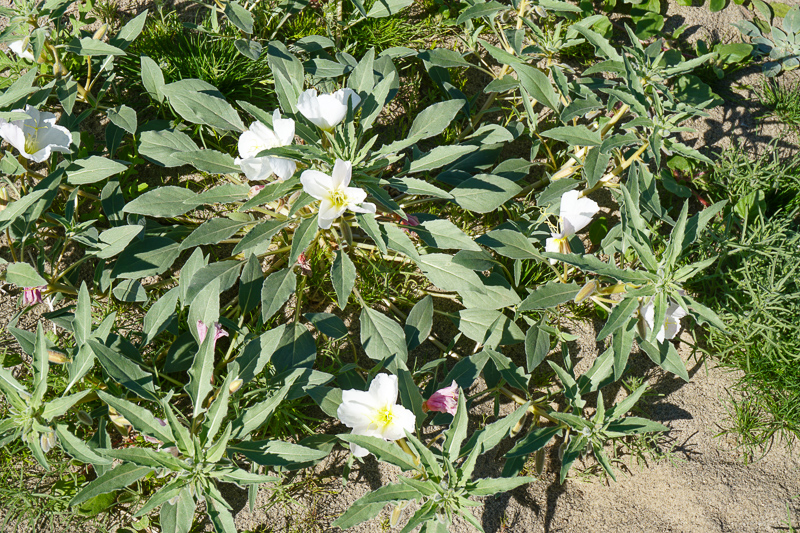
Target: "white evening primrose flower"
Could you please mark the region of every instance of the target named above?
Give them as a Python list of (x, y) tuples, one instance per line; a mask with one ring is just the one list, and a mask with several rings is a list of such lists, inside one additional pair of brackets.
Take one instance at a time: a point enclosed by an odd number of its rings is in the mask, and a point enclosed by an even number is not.
[[(568, 239), (582, 229), (591, 222), (592, 218), (599, 210), (598, 204), (589, 198), (579, 198), (580, 191), (574, 190), (562, 194), (560, 210), (560, 221), (561, 231), (557, 233), (553, 232), (551, 237), (546, 240), (545, 252), (570, 253)], [(556, 259), (550, 259), (551, 264), (556, 264)]]
[(276, 109), (273, 114), (272, 129), (257, 120), (239, 137), (238, 148), (240, 157), (235, 160), (245, 174), (248, 180), (264, 180), (275, 174), (281, 182), (293, 176), (296, 169), (296, 163), (290, 159), (272, 156), (256, 157), (260, 152), (268, 149), (291, 145), (294, 140), (295, 132), (295, 121), (290, 118), (281, 118), (280, 110)]
[[(688, 314), (680, 305), (672, 300), (666, 311), (665, 320), (656, 336), (656, 340), (660, 343), (674, 338), (680, 330), (680, 320)], [(640, 315), (646, 323), (649, 331), (652, 331), (654, 327), (655, 313), (654, 302), (652, 297), (646, 304), (640, 307), (639, 311)]]
[(9, 49), (21, 58), (33, 62), (34, 58), (32, 49), (29, 37), (27, 36), (22, 39), (9, 43)]
[(31, 106), (27, 106), (24, 110), (18, 109), (11, 112), (24, 112), (31, 118), (9, 122), (0, 118), (0, 136), (20, 152), (22, 156), (37, 163), (48, 159), (52, 152), (69, 153), (72, 140), (71, 132), (65, 127), (56, 125), (56, 116), (52, 113), (39, 111)]
[[(337, 411), (337, 416), (344, 424), (352, 429), (351, 434), (379, 437), (389, 441), (394, 441), (404, 437), (406, 431), (413, 432), (415, 427), (415, 416), (412, 411), (396, 403), (398, 394), (398, 381), (396, 376), (387, 374), (378, 374), (371, 383), (368, 391), (346, 390), (342, 392), (342, 401)], [(365, 449), (351, 442), (350, 447), (352, 453), (357, 457), (364, 457), (370, 453)]]
[(363, 189), (355, 187), (349, 187), (352, 171), (352, 166), (350, 162), (337, 159), (331, 175), (315, 170), (307, 170), (302, 173), (300, 178), (304, 191), (311, 196), (321, 201), (319, 209), (318, 226), (323, 229), (329, 228), (334, 220), (341, 216), (347, 210), (358, 213), (376, 213), (375, 205), (365, 201), (367, 194)]
[(316, 89), (308, 89), (300, 95), (297, 106), (299, 111), (310, 121), (319, 128), (329, 132), (344, 119), (347, 113), (348, 100), (352, 101), (352, 107), (355, 108), (362, 100), (353, 89), (345, 88), (330, 94), (318, 95)]

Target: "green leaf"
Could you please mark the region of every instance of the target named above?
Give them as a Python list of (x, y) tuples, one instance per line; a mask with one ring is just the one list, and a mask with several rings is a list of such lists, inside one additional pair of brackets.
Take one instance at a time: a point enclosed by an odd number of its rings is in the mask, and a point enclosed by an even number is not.
[(624, 417), (609, 423), (605, 431), (608, 436), (617, 436), (657, 432), (663, 432), (670, 431), (669, 427), (650, 420), (638, 417)]
[(377, 0), (367, 14), (367, 18), (381, 18), (396, 14), (403, 10), (405, 8), (413, 4), (413, 0)]
[(442, 167), (455, 161), (461, 157), (478, 149), (478, 146), (470, 145), (442, 145), (434, 148), (417, 159), (411, 162), (408, 173), (414, 173), (425, 172)]
[(598, 131), (593, 131), (582, 125), (575, 126), (564, 126), (552, 128), (541, 133), (542, 136), (564, 142), (571, 146), (598, 146), (602, 144), (602, 140)]
[(80, 347), (86, 342), (91, 334), (92, 327), (91, 306), (91, 302), (87, 286), (84, 281), (79, 289), (75, 315), (73, 322), (73, 332), (77, 346)]
[(158, 275), (169, 269), (180, 254), (179, 244), (168, 238), (155, 236), (134, 242), (126, 248), (117, 261), (111, 273), (112, 278), (135, 279), (140, 279), (144, 277)]
[(220, 284), (219, 290), (224, 291), (233, 286), (239, 276), (240, 272), (244, 265), (244, 261), (234, 260), (226, 260), (214, 262), (201, 268), (193, 273), (183, 301), (184, 304), (191, 304), (200, 292), (208, 287), (211, 282), (218, 280)]
[(440, 384), (440, 386), (449, 386), (454, 380), (463, 389), (468, 389), (478, 377), (489, 359), (489, 353), (485, 350), (459, 360)]
[(197, 150), (180, 152), (176, 152), (171, 155), (172, 159), (191, 165), (197, 169), (212, 174), (240, 174), (242, 171), (239, 165), (235, 164), (234, 160), (230, 155), (211, 149), (206, 149), (202, 150)]
[(243, 39), (236, 39), (233, 44), (239, 52), (246, 57), (256, 62), (260, 57), (263, 51), (263, 46), (258, 41)]
[(23, 288), (47, 286), (46, 280), (40, 276), (33, 267), (26, 263), (17, 262), (9, 264), (6, 270), (6, 281), (17, 286)]
[(137, 225), (127, 225), (114, 227), (104, 231), (99, 236), (99, 240), (103, 247), (98, 251), (93, 254), (99, 259), (108, 259), (122, 252), (132, 240), (144, 230), (143, 226)]
[(685, 381), (689, 382), (689, 376), (683, 361), (672, 343), (668, 341), (663, 342), (657, 346), (644, 340), (640, 340), (639, 345), (652, 361), (667, 371), (676, 375)]
[(402, 179), (391, 178), (387, 180), (391, 187), (401, 192), (409, 195), (424, 196), (432, 196), (438, 198), (451, 199), (452, 195), (426, 181), (415, 178), (407, 177)]
[(67, 180), (71, 185), (79, 185), (95, 183), (102, 180), (125, 171), (127, 169), (126, 165), (107, 158), (96, 156), (92, 156), (88, 158), (76, 161), (71, 164), (66, 168)]
[(74, 37), (67, 45), (66, 50), (77, 55), (86, 57), (103, 56), (123, 56), (127, 54), (121, 49), (99, 40), (88, 37), (80, 38)]
[(174, 505), (168, 502), (163, 504), (159, 516), (159, 522), (163, 533), (189, 533), (194, 521), (195, 503), (187, 486), (181, 492), (176, 503)]
[(545, 359), (550, 350), (550, 335), (546, 330), (536, 325), (532, 325), (527, 331), (525, 341), (525, 347), (527, 367), (527, 371), (530, 373)]
[(249, 35), (253, 33), (254, 20), (252, 14), (240, 4), (235, 1), (228, 1), (225, 6), (224, 13), (228, 18), (230, 22), (240, 30)]
[(86, 501), (98, 495), (107, 493), (124, 488), (148, 474), (153, 468), (140, 466), (130, 463), (123, 463), (112, 470), (98, 477), (81, 490), (70, 502), (70, 506), (74, 506)]
[(289, 51), (284, 44), (279, 41), (271, 41), (268, 46), (268, 62), (274, 78), (275, 89), (281, 109), (288, 113), (293, 115), (297, 113), (297, 105), (298, 99), (303, 90), (304, 80), (303, 64), (293, 55)]
[(461, 12), (456, 22), (458, 24), (477, 18), (486, 17), (493, 17), (497, 12), (507, 10), (509, 7), (493, 0), (486, 2), (479, 2), (466, 8), (465, 10)]
[(338, 435), (338, 437), (346, 442), (357, 444), (375, 455), (380, 460), (399, 467), (404, 471), (414, 470), (417, 468), (412, 457), (393, 442), (388, 442), (378, 437), (349, 434)]
[(268, 276), (263, 282), (261, 293), (262, 317), (265, 323), (287, 302), (289, 298), (296, 290), (296, 276), (291, 267), (273, 273)]
[(608, 40), (599, 34), (588, 28), (578, 24), (574, 24), (571, 28), (579, 32), (588, 42), (594, 46), (596, 51), (612, 60), (622, 62), (622, 57)]
[(142, 398), (146, 399), (157, 400), (151, 374), (141, 369), (137, 364), (125, 357), (122, 357), (109, 348), (93, 339), (89, 339), (88, 343), (96, 356), (105, 370), (111, 378), (138, 395)]
[(272, 363), (277, 371), (281, 372), (300, 367), (310, 368), (313, 364), (316, 358), (316, 345), (313, 337), (307, 327), (297, 322), (286, 324), (277, 348), (272, 357)]
[(395, 355), (395, 361), (406, 362), (408, 355), (404, 332), (398, 323), (383, 314), (368, 307), (364, 307), (360, 315), (361, 330), (360, 335), (361, 342), (368, 356), (375, 361), (385, 361)]
[(318, 331), (333, 339), (340, 339), (349, 334), (347, 327), (340, 317), (329, 313), (305, 313), (304, 317), (315, 325)]
[(225, 218), (215, 218), (205, 222), (194, 230), (180, 245), (180, 251), (196, 246), (212, 244), (217, 244), (223, 240), (228, 239), (239, 230), (251, 224), (251, 222), (241, 222)]
[(485, 292), (482, 281), (474, 271), (457, 263), (453, 262), (453, 256), (446, 254), (429, 254), (420, 256), (417, 262), (419, 267), (432, 283), (441, 289), (447, 291), (458, 291), (465, 288), (479, 292)]
[(342, 390), (338, 388), (334, 388), (323, 386), (316, 386), (312, 387), (309, 387), (306, 391), (315, 403), (321, 408), (324, 413), (333, 418), (337, 417), (338, 408), (342, 401)]
[(133, 463), (142, 466), (153, 468), (166, 468), (175, 472), (179, 472), (189, 468), (187, 464), (170, 453), (165, 451), (157, 451), (149, 448), (133, 447), (127, 448), (105, 449), (100, 449), (99, 452), (112, 458), (121, 460), (127, 463)]
[(142, 55), (140, 58), (142, 78), (142, 82), (149, 96), (161, 104), (164, 100), (165, 96), (163, 91), (165, 84), (163, 73), (157, 64), (149, 57)]
[(239, 283), (239, 304), (242, 314), (247, 314), (256, 307), (261, 300), (261, 296), (264, 279), (264, 277), (260, 262), (255, 254), (250, 254), (241, 275)]
[(538, 481), (538, 477), (516, 477), (512, 478), (486, 478), (477, 480), (473, 486), (467, 489), (468, 493), (473, 496), (487, 496), (512, 490), (522, 485)]
[(418, 302), (417, 302), (409, 313), (404, 327), (407, 349), (412, 350), (424, 342), (428, 337), (432, 328), (434, 310), (432, 297), (428, 295)]
[(505, 177), (489, 174), (479, 174), (470, 178), (451, 191), (457, 203), (466, 209), (480, 213), (486, 213), (493, 211), (518, 194), (523, 189), (518, 185)]
[(476, 242), (480, 244), (491, 248), (501, 255), (514, 259), (540, 259), (541, 255), (537, 251), (530, 242), (521, 232), (509, 229), (496, 229), (477, 238)]
[(463, 389), (459, 388), (458, 395), (458, 403), (457, 410), (448, 428), (444, 433), (444, 438), (443, 451), (450, 460), (455, 461), (459, 456), (462, 444), (467, 435), (468, 423), (468, 413), (466, 405), (465, 395)]
[(397, 372), (398, 380), (398, 386), (401, 404), (412, 411), (416, 418), (416, 426), (418, 429), (426, 417), (426, 413), (423, 410), (423, 398), (421, 394), (420, 389), (414, 381), (412, 374), (407, 370), (403, 368), (399, 368)]
[(519, 343), (524, 341), (524, 335), (517, 325), (502, 313), (494, 310), (478, 309), (466, 309), (458, 312), (457, 325), (460, 331), (469, 338), (482, 345), (491, 346), (507, 345)]
[(99, 464), (110, 464), (113, 462), (97, 454), (81, 439), (75, 436), (68, 430), (66, 425), (60, 424), (56, 426), (56, 431), (61, 447), (74, 458), (84, 463)]
[(176, 315), (176, 306), (180, 291), (177, 286), (171, 289), (152, 305), (145, 316), (143, 324), (143, 331), (145, 335), (143, 345), (148, 344), (169, 325), (170, 319)]
[(574, 282), (567, 284), (555, 282), (548, 282), (548, 283), (534, 290), (520, 305), (518, 311), (528, 311), (536, 309), (545, 309), (554, 307), (574, 299), (580, 289), (580, 287)]
[(41, 417), (48, 421), (52, 421), (54, 418), (62, 416), (68, 412), (77, 402), (92, 392), (92, 389), (86, 389), (72, 395), (59, 397), (46, 402), (41, 412)]
[[(166, 167), (178, 167), (186, 164), (181, 160), (172, 157), (177, 153), (197, 151), (197, 146), (188, 135), (180, 131), (161, 130), (163, 131), (143, 131), (140, 137), (139, 154), (158, 165)], [(165, 188), (175, 188), (174, 187), (160, 187), (153, 192), (161, 191)]]
[(123, 104), (107, 111), (107, 116), (112, 123), (133, 135), (135, 135), (138, 127), (138, 121), (136, 111), (129, 107)]
[(347, 253), (340, 249), (337, 253), (336, 257), (331, 266), (331, 280), (337, 296), (338, 305), (340, 309), (344, 309), (346, 306), (355, 283), (357, 273), (355, 266)]
[(224, 505), (215, 498), (206, 498), (206, 501), (211, 505), (207, 505), (207, 513), (213, 525), (216, 532), (221, 533), (237, 533), (237, 529), (235, 525), (233, 517), (230, 510), (226, 509)]
[(214, 328), (213, 324), (207, 324), (208, 330), (205, 338), (201, 344), (197, 353), (194, 358), (192, 365), (188, 372), (190, 378), (189, 382), (184, 388), (192, 401), (193, 406), (192, 417), (194, 419), (204, 411), (204, 401), (213, 388), (214, 354), (215, 341), (214, 338)]
[(291, 252), (287, 263), (292, 266), (296, 263), (301, 253), (305, 251), (316, 236), (318, 231), (317, 215), (303, 220), (296, 229), (292, 238)]
[(409, 229), (418, 234), (427, 245), (441, 249), (453, 249), (479, 251), (482, 249), (473, 240), (451, 222), (444, 219), (437, 219), (423, 222), (418, 226)]
[(113, 408), (127, 419), (137, 431), (166, 443), (171, 443), (175, 442), (175, 438), (169, 426), (163, 426), (155, 420), (155, 416), (152, 412), (145, 408), (121, 398), (118, 398), (102, 390), (98, 390), (97, 393), (101, 400)]
[(392, 483), (371, 491), (357, 500), (340, 516), (331, 525), (346, 530), (376, 516), (388, 503), (418, 499), (422, 497), (418, 490), (408, 485), (397, 483)]
[(181, 215), (191, 210), (200, 205), (197, 199), (197, 195), (188, 189), (171, 186), (164, 186), (148, 192), (128, 203), (124, 209), (125, 212), (154, 217), (173, 217)]
[(110, 38), (109, 43), (124, 50), (140, 35), (144, 27), (148, 13), (147, 8), (145, 10), (125, 24), (114, 37)]
[(205, 124), (220, 130), (229, 131), (243, 131), (247, 129), (232, 106), (222, 98), (213, 95), (208, 91), (199, 91), (188, 83), (195, 80), (182, 80), (164, 85), (163, 91), (173, 109), (184, 119), (195, 124)]
[(598, 334), (597, 341), (601, 341), (627, 323), (638, 307), (639, 303), (637, 298), (630, 297), (623, 300), (615, 306), (608, 318), (605, 325)]
[(240, 453), (257, 464), (267, 466), (282, 466), (293, 470), (304, 464), (317, 462), (327, 456), (329, 452), (325, 450), (319, 450), (300, 445), (278, 440), (263, 440), (261, 441), (245, 441), (228, 447), (228, 452)]
[(560, 104), (558, 96), (553, 88), (552, 84), (547, 75), (538, 69), (517, 61), (511, 65), (518, 74), (520, 83), (531, 96), (544, 105), (556, 112), (560, 110)]
[(512, 362), (510, 358), (500, 353), (490, 349), (486, 349), (490, 357), (502, 377), (509, 385), (522, 391), (527, 391), (530, 379), (530, 375), (525, 373), (523, 369), (518, 367)]

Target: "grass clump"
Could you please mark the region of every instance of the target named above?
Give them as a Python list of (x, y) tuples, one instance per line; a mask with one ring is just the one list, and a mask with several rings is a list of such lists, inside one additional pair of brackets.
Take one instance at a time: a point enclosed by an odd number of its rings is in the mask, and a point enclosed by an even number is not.
[(783, 84), (771, 78), (765, 78), (762, 82), (760, 89), (756, 90), (757, 97), (761, 104), (767, 108), (767, 115), (773, 115), (786, 125), (796, 129), (800, 126), (800, 84)]

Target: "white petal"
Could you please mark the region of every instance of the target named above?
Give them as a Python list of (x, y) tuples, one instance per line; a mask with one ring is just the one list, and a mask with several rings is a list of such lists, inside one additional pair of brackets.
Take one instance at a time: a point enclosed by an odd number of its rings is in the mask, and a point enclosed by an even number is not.
[(320, 99), (315, 89), (308, 89), (300, 95), (297, 106), (300, 113), (317, 126), (323, 129), (329, 129), (329, 126), (323, 118), (323, 116)]
[(416, 418), (413, 412), (406, 408), (400, 405), (394, 405), (391, 409), (391, 423), (384, 427), (382, 433), (382, 438), (393, 441), (405, 437), (405, 432), (413, 433), (415, 428)]
[[(319, 209), (319, 216), (320, 220), (328, 220), (332, 221), (338, 218), (343, 214), (346, 209), (345, 207), (338, 208), (332, 204), (332, 202), (327, 198), (322, 198)], [(331, 225), (329, 223), (328, 225), (325, 229)]]
[(15, 123), (10, 123), (3, 120), (0, 124), (0, 136), (15, 148), (22, 153), (24, 153), (25, 139), (22, 128)]
[(367, 193), (363, 189), (355, 187), (346, 187), (344, 191), (349, 203), (354, 204), (359, 204), (363, 202), (367, 197)]
[(369, 392), (372, 397), (373, 401), (377, 408), (395, 405), (398, 394), (398, 376), (382, 373), (375, 376), (370, 385)]
[(262, 140), (255, 132), (250, 130), (243, 132), (239, 138), (238, 145), (239, 156), (244, 159), (255, 157), (260, 152), (266, 148)]
[(333, 93), (332, 96), (334, 97), (346, 107), (347, 107), (347, 101), (349, 98), (352, 102), (352, 108), (354, 109), (360, 104), (361, 100), (360, 96), (353, 90), (349, 88), (343, 88)]
[(41, 128), (38, 138), (40, 145), (45, 145), (50, 146), (52, 150), (66, 153), (70, 152), (69, 147), (72, 141), (72, 136), (70, 131), (66, 127), (55, 125), (49, 127)]
[(355, 213), (376, 213), (376, 208), (375, 204), (368, 202), (363, 202), (360, 206), (353, 204), (348, 204), (346, 208)]
[(649, 330), (652, 330), (654, 327), (654, 317), (655, 319), (654, 311), (655, 313), (654, 304), (651, 297), (651, 300), (641, 307), (639, 311), (641, 316), (643, 316)]
[(280, 117), (280, 110), (276, 109), (273, 114), (273, 130), (278, 140), (279, 146), (286, 146), (293, 143), (295, 134), (295, 123), (293, 119), (289, 118), (284, 119)]
[(317, 170), (305, 170), (301, 175), (300, 179), (303, 186), (304, 191), (308, 194), (317, 199), (321, 199), (327, 196), (332, 189), (331, 185), (332, 179), (331, 177)]
[[(348, 161), (344, 161), (337, 158), (332, 172), (331, 189), (345, 189), (349, 184), (351, 179), (352, 169), (352, 163)], [(364, 197), (366, 197), (365, 193)]]
[(579, 198), (580, 191), (573, 190), (567, 192), (562, 195), (560, 212), (562, 223), (562, 233), (565, 235), (573, 235), (590, 223), (594, 215), (598, 212), (599, 208), (598, 204), (589, 198)]
[(350, 443), (350, 449), (352, 454), (356, 457), (365, 457), (371, 453), (367, 449), (360, 446), (354, 443)]
[(330, 131), (345, 118), (347, 111), (347, 106), (332, 95), (329, 94), (319, 95), (317, 102), (319, 107), (319, 117), (320, 123), (314, 123), (324, 130)]
[(272, 158), (268, 157), (253, 157), (242, 159), (236, 159), (234, 163), (238, 164), (244, 173), (248, 180), (255, 181), (267, 180), (273, 174), (273, 169), (271, 163)]
[(272, 170), (279, 180), (284, 181), (293, 176), (296, 170), (296, 162), (288, 159), (276, 157), (269, 157)]
[(321, 229), (329, 229), (332, 224), (334, 220), (339, 217), (329, 218), (324, 218), (320, 215), (319, 217), (318, 215), (318, 227)]
[(342, 391), (342, 401), (337, 410), (337, 417), (347, 426), (353, 428), (369, 425), (376, 409), (371, 405), (372, 398), (369, 392), (363, 391), (353, 390)]

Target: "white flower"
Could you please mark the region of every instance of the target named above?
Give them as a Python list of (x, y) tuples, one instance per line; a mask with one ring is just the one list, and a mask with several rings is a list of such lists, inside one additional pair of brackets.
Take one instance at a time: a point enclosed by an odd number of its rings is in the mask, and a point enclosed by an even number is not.
[(300, 95), (297, 106), (299, 111), (312, 123), (323, 130), (330, 131), (344, 119), (347, 112), (348, 98), (352, 103), (354, 109), (362, 100), (353, 89), (345, 88), (330, 94), (318, 95), (316, 89), (308, 89)]
[[(661, 327), (656, 336), (656, 340), (660, 343), (673, 338), (677, 335), (680, 330), (680, 320), (688, 314), (681, 306), (672, 300), (667, 309), (664, 323)], [(646, 322), (649, 331), (652, 331), (654, 327), (655, 311), (653, 299), (651, 298), (645, 305), (641, 306), (639, 312)]]
[[(545, 248), (545, 252), (570, 253), (568, 239), (582, 229), (591, 222), (592, 218), (599, 210), (598, 204), (589, 198), (579, 198), (580, 191), (574, 190), (562, 194), (560, 212), (561, 229), (560, 233), (552, 233), (552, 237), (547, 239)], [(556, 263), (556, 259), (550, 259), (551, 265)]]
[(363, 189), (355, 187), (348, 187), (351, 179), (352, 166), (350, 162), (337, 159), (332, 172), (330, 176), (322, 172), (314, 170), (307, 170), (303, 172), (300, 178), (304, 191), (311, 196), (320, 200), (318, 224), (320, 228), (325, 229), (329, 228), (334, 220), (339, 217), (347, 210), (359, 213), (376, 213), (375, 205), (365, 201), (367, 194)]
[[(342, 391), (342, 401), (337, 411), (337, 417), (346, 425), (352, 429), (352, 434), (379, 437), (389, 441), (394, 441), (404, 437), (406, 431), (413, 432), (415, 425), (415, 414), (408, 409), (396, 404), (398, 393), (398, 381), (396, 376), (387, 374), (378, 374), (370, 384), (369, 391), (349, 390)], [(364, 457), (370, 453), (364, 448), (351, 443), (351, 452), (357, 457)]]
[(52, 152), (69, 153), (72, 140), (71, 132), (66, 128), (56, 125), (56, 116), (48, 112), (41, 112), (31, 106), (26, 106), (25, 110), (17, 109), (12, 112), (24, 112), (31, 118), (9, 122), (0, 118), (0, 136), (18, 150), (22, 156), (37, 163), (48, 159)]
[(273, 114), (273, 128), (271, 129), (259, 121), (254, 122), (247, 131), (240, 136), (238, 146), (240, 156), (235, 161), (242, 169), (248, 180), (264, 180), (275, 174), (279, 180), (283, 181), (291, 177), (296, 169), (296, 163), (291, 160), (279, 157), (271, 156), (256, 157), (260, 152), (268, 149), (290, 145), (294, 141), (295, 131), (295, 121), (290, 118), (281, 118), (280, 110), (276, 109)]
[(34, 58), (30, 41), (28, 35), (22, 39), (9, 43), (9, 49), (19, 56), (21, 58), (33, 62)]

